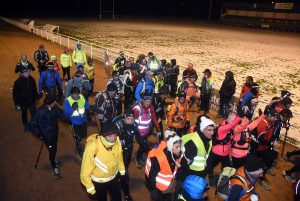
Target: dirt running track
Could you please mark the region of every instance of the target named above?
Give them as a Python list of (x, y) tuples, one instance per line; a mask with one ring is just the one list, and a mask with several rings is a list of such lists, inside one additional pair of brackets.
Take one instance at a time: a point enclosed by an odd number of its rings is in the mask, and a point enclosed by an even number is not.
[[(42, 200), (46, 201), (59, 200), (72, 200), (74, 201), (89, 200), (88, 196), (79, 179), (80, 167), (80, 161), (76, 154), (75, 148), (71, 133), (67, 125), (60, 122), (60, 128), (57, 158), (62, 164), (61, 169), (62, 179), (55, 180), (51, 172), (52, 169), (48, 159), (48, 152), (44, 146), (37, 169), (33, 169), (41, 145), (41, 141), (33, 136), (30, 132), (24, 132), (21, 120), (21, 113), (14, 110), (14, 105), (12, 97), (12, 89), (14, 81), (18, 78), (18, 74), (14, 74), (14, 69), (22, 54), (26, 54), (29, 61), (35, 65), (33, 61), (33, 53), (37, 50), (39, 45), (43, 43), (50, 56), (55, 55), (59, 58), (63, 51), (63, 47), (59, 46), (4, 22), (0, 20), (0, 61), (1, 67), (0, 92), (0, 135), (0, 201), (14, 201), (18, 200), (29, 201)], [(292, 163), (285, 163), (281, 158), (277, 160), (279, 164), (273, 170), (277, 173), (276, 177), (266, 176), (271, 184), (272, 192), (267, 192), (257, 185), (257, 190), (261, 197), (261, 201), (291, 201), (293, 192), (290, 185), (281, 175), (282, 170), (292, 167)], [(148, 191), (144, 186), (144, 176), (143, 169), (137, 169), (133, 161), (129, 169), (130, 175), (130, 185), (132, 197), (135, 201), (142, 200), (150, 200)], [(107, 80), (102, 63), (95, 61), (96, 70), (95, 87), (96, 91), (103, 90)], [(97, 133), (97, 128), (95, 123), (88, 127), (88, 134)], [(209, 200), (219, 200), (214, 195), (214, 184), (211, 184), (212, 188), (209, 193)], [(38, 83), (39, 73), (36, 71), (31, 73)], [(158, 140), (151, 135), (150, 141), (154, 142)], [(287, 150), (292, 150), (295, 148), (287, 145)], [(75, 67), (72, 67), (71, 73), (75, 73)], [(194, 121), (199, 113), (195, 111)], [(218, 166), (214, 172), (219, 173)], [(42, 104), (41, 100), (38, 104), (38, 107)]]

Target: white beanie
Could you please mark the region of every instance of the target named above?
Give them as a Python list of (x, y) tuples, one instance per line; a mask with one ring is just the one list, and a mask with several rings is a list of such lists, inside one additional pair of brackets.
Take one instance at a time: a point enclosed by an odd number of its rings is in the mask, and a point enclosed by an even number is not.
[(215, 127), (215, 123), (211, 120), (207, 118), (204, 116), (202, 116), (201, 118), (200, 129), (201, 133), (206, 127), (211, 125)]
[(167, 130), (164, 132), (164, 136), (166, 140), (167, 145), (167, 149), (172, 153), (172, 150), (174, 142), (178, 140), (182, 140), (181, 139), (176, 133), (177, 132)]

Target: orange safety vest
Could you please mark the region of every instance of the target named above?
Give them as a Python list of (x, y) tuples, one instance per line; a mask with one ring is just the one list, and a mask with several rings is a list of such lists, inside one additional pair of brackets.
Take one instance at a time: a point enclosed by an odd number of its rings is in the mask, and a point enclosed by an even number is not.
[[(244, 178), (247, 182), (249, 190), (241, 197), (240, 196), (240, 201), (251, 201), (250, 198), (251, 195), (254, 188), (254, 186), (247, 178), (245, 174), (245, 171), (244, 166), (240, 168), (236, 171), (235, 175), (236, 174)], [(238, 185), (242, 186), (245, 191), (246, 191), (246, 188), (243, 182), (240, 180), (236, 178), (231, 178), (229, 184), (229, 188), (230, 188), (234, 185)]]
[[(145, 173), (148, 178), (151, 168), (151, 162), (150, 158), (152, 157), (156, 157), (159, 163), (160, 169), (159, 173), (156, 177), (156, 186), (159, 190), (163, 191), (167, 190), (171, 183), (175, 177), (178, 168), (175, 164), (175, 168), (173, 174), (172, 172), (167, 158), (163, 150), (167, 147), (166, 143), (167, 142), (163, 141), (161, 141), (157, 148), (153, 148), (148, 154), (147, 163), (146, 162)], [(179, 163), (180, 163), (182, 157), (180, 157), (180, 158), (175, 161)]]

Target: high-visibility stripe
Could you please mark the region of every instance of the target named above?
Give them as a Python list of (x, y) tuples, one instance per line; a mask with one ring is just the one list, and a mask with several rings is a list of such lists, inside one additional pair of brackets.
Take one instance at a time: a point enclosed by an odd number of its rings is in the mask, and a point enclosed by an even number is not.
[[(85, 111), (85, 108), (81, 108), (83, 109), (79, 109), (78, 111), (76, 109), (73, 113), (72, 116), (78, 116), (80, 115), (78, 114), (83, 115)], [(79, 114), (78, 112), (79, 111)]]
[(192, 165), (200, 167), (202, 167), (206, 165), (206, 162), (202, 163), (204, 162), (195, 162), (195, 160), (192, 164)]
[(159, 176), (167, 178), (173, 178), (175, 176), (171, 175), (161, 174), (159, 171), (158, 176)]
[(96, 166), (102, 170), (103, 172), (108, 173), (107, 166), (103, 163), (96, 157), (94, 159)]
[(121, 170), (118, 172), (123, 173), (125, 174), (125, 170)]
[(156, 182), (160, 183), (168, 187), (170, 184), (171, 183), (166, 180), (164, 180), (158, 177), (156, 177)]
[(95, 187), (93, 186), (89, 188), (88, 187), (87, 192), (89, 192), (95, 189)]
[(101, 182), (99, 181), (103, 182), (112, 181), (110, 180), (114, 179), (118, 172), (117, 170), (114, 174), (114, 175), (111, 176), (106, 178), (98, 178), (93, 175), (91, 175), (91, 179), (96, 182)]

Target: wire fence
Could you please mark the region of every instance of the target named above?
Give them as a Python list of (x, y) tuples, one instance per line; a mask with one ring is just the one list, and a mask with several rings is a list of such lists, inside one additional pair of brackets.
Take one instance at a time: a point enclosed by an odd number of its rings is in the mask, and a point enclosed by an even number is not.
[[(42, 29), (45, 27), (49, 27), (49, 25), (41, 26), (31, 26), (27, 24), (21, 23), (25, 20), (23, 18), (21, 22), (16, 21), (0, 16), (0, 19), (8, 23), (18, 27), (29, 32), (58, 44), (65, 47), (73, 49), (79, 41), (80, 42), (87, 55), (94, 59), (96, 59), (102, 62), (105, 62), (105, 53), (111, 58), (116, 58), (119, 53), (120, 49), (116, 49), (103, 47), (89, 42), (55, 32), (55, 30), (51, 32), (47, 31), (47, 29)], [(300, 124), (299, 126), (300, 118), (300, 113), (296, 111), (292, 111), (294, 116), (291, 121), (291, 128), (289, 131), (289, 135), (286, 140), (289, 143), (296, 146), (300, 145), (300, 136), (297, 135), (300, 131)], [(220, 88), (220, 84), (223, 80), (217, 77), (217, 81), (214, 86), (218, 89)], [(269, 101), (259, 99), (260, 103), (268, 104)], [(125, 57), (129, 58), (131, 56), (135, 58), (135, 56), (131, 55), (125, 54)], [(281, 139), (283, 140), (285, 132), (282, 131)], [(239, 97), (239, 93), (235, 93), (235, 97)], [(133, 54), (138, 55), (139, 53), (130, 52)], [(184, 68), (180, 67), (180, 70), (184, 70)]]

